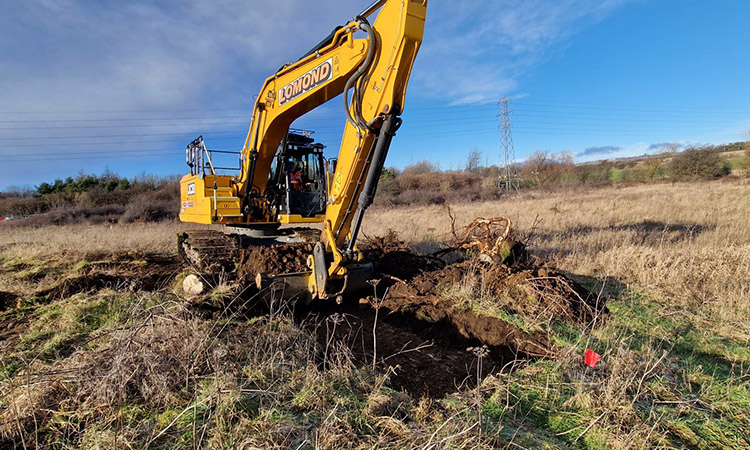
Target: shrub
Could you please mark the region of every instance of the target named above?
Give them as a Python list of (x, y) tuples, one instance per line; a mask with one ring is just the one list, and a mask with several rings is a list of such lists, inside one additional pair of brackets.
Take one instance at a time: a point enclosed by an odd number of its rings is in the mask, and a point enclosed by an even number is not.
[(445, 197), (443, 193), (439, 191), (425, 190), (406, 190), (393, 199), (394, 205), (439, 205), (445, 203)]
[(116, 222), (125, 210), (125, 207), (120, 205), (105, 205), (94, 207), (66, 207), (53, 210), (43, 213), (30, 216), (23, 219), (11, 221), (9, 225), (15, 226), (40, 227), (54, 225), (68, 225), (85, 223), (92, 224), (98, 224), (108, 222)]
[(690, 148), (676, 155), (672, 160), (670, 164), (670, 168), (673, 176), (677, 179), (696, 179), (700, 178), (707, 179), (720, 178), (728, 175), (732, 172), (729, 164), (710, 146)]
[(383, 168), (379, 177), (380, 181), (382, 181), (388, 179), (392, 179), (396, 177), (397, 173), (396, 169), (392, 168)]
[(427, 174), (441, 171), (438, 164), (423, 160), (411, 165), (409, 165), (404, 168), (402, 174), (407, 175)]
[(397, 195), (401, 193), (402, 191), (400, 184), (397, 179), (393, 178), (381, 178), (381, 179), (378, 185), (376, 198), (379, 197), (392, 197)]
[(521, 168), (520, 175), (523, 180), (525, 185), (532, 187), (536, 186), (554, 184), (560, 181), (566, 175), (574, 173), (575, 166), (572, 157), (566, 153), (555, 155), (545, 151), (538, 150), (531, 154), (526, 160)]
[(15, 217), (24, 217), (43, 212), (47, 209), (45, 203), (38, 199), (34, 198), (12, 198), (4, 198), (0, 199), (0, 217), (12, 216)]
[(612, 174), (612, 166), (606, 162), (602, 162), (597, 164), (583, 164), (575, 167), (575, 171), (574, 172), (578, 183), (586, 185), (602, 185), (610, 183), (610, 181)]
[(166, 220), (174, 220), (178, 217), (179, 203), (179, 191), (176, 199), (173, 197), (169, 191), (164, 190), (157, 192), (145, 192), (133, 197), (130, 201), (125, 211), (120, 218), (120, 221), (125, 223), (136, 222), (156, 222)]

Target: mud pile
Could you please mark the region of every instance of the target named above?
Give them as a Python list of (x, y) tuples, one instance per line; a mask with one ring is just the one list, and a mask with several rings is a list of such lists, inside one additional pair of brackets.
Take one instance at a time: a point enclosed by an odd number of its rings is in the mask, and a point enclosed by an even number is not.
[[(522, 243), (509, 239), (503, 243), (503, 251), (488, 257), (486, 253), (457, 249), (443, 251), (433, 255), (419, 255), (402, 242), (390, 237), (370, 239), (360, 246), (365, 261), (373, 263), (375, 272), (373, 287), (367, 286), (367, 291), (350, 292), (347, 301), (357, 303), (361, 298), (372, 309), (380, 309), (385, 316), (397, 314), (427, 324), (436, 324), (476, 343), (532, 357), (554, 357), (557, 352), (551, 335), (552, 325), (562, 322), (585, 325), (607, 314), (603, 302), (577, 282), (530, 256)], [(257, 245), (241, 250), (235, 278), (243, 286), (253, 285), (258, 274), (270, 276), (310, 271), (306, 261), (313, 249), (313, 244), (303, 242), (277, 245)]]
[(312, 255), (313, 247), (312, 243), (302, 242), (267, 246), (256, 246), (241, 250), (240, 259), (237, 268), (237, 277), (242, 283), (254, 281), (257, 274), (270, 275), (268, 276), (309, 271), (307, 263), (308, 255)]
[(430, 323), (449, 323), (464, 338), (473, 339), (492, 347), (505, 347), (529, 356), (553, 357), (556, 352), (551, 337), (550, 325), (560, 322), (586, 324), (606, 314), (606, 308), (601, 300), (575, 281), (521, 252), (522, 244), (514, 243), (516, 257), (504, 264), (469, 256), (466, 260), (451, 264), (440, 264), (433, 258), (416, 255), (408, 251), (399, 243), (376, 241), (374, 247), (366, 251), (371, 255), (377, 255), (376, 266), (385, 277), (383, 284), (379, 286), (381, 294), (367, 299), (375, 307), (385, 308), (389, 314), (406, 314)]

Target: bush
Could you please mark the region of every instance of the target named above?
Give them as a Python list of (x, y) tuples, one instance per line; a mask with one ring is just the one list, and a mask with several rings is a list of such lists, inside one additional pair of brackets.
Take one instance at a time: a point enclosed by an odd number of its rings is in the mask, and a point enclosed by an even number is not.
[(132, 198), (131, 199), (125, 211), (120, 218), (120, 221), (125, 223), (136, 222), (156, 222), (166, 220), (174, 220), (178, 218), (179, 204), (179, 188), (178, 186), (176, 199), (168, 189), (155, 192), (144, 192)]
[(731, 173), (731, 169), (728, 163), (711, 146), (690, 148), (676, 155), (672, 160), (670, 164), (670, 168), (674, 177), (681, 180), (688, 179), (712, 179), (724, 177)]
[(164, 176), (140, 175), (131, 182), (108, 171), (99, 176), (80, 174), (75, 178), (57, 179), (51, 183), (41, 183), (34, 190), (27, 193), (7, 193), (0, 195), (0, 215), (27, 216), (38, 215), (14, 222), (20, 226), (56, 225), (80, 223), (122, 222), (172, 220), (178, 216), (180, 197), (178, 176)]
[(376, 197), (393, 197), (401, 193), (402, 191), (400, 183), (394, 178), (388, 178), (382, 179), (382, 177), (378, 185)]
[(650, 180), (648, 171), (644, 169), (634, 168), (630, 168), (622, 171), (621, 177), (621, 181), (632, 182), (645, 182)]
[(35, 198), (24, 198), (13, 197), (9, 198), (4, 198), (0, 199), (0, 217), (12, 216), (15, 217), (24, 217), (46, 211), (47, 208), (45, 203)]
[(409, 165), (404, 168), (402, 173), (405, 175), (411, 175), (426, 174), (435, 173), (441, 171), (438, 164), (423, 160), (411, 165)]
[[(459, 201), (474, 201), (482, 198), (484, 189), (496, 191), (495, 180), (491, 179), (488, 185), (484, 186), (485, 179), (477, 174), (461, 172), (445, 172), (415, 173), (406, 171), (402, 174), (381, 178), (376, 197), (377, 204), (384, 205), (431, 205), (444, 203), (447, 195), (451, 203), (455, 198)], [(493, 194), (485, 195), (489, 199)]]
[(585, 185), (600, 185), (609, 184), (612, 176), (612, 166), (604, 161), (603, 163), (593, 164), (583, 164), (575, 167), (575, 175), (578, 183)]
[(571, 155), (563, 153), (555, 155), (545, 151), (538, 150), (528, 157), (521, 168), (520, 175), (526, 186), (533, 187), (537, 186), (555, 184), (565, 177), (574, 173), (575, 165)]
[(750, 179), (750, 141), (748, 141), (745, 145), (744, 155), (742, 159), (742, 167), (744, 168), (745, 172), (745, 176)]
[(57, 209), (43, 213), (30, 216), (23, 219), (11, 221), (8, 225), (15, 226), (40, 227), (54, 225), (68, 225), (85, 223), (92, 224), (98, 224), (110, 222), (116, 222), (125, 210), (125, 207), (120, 205), (105, 205), (96, 207), (69, 207)]

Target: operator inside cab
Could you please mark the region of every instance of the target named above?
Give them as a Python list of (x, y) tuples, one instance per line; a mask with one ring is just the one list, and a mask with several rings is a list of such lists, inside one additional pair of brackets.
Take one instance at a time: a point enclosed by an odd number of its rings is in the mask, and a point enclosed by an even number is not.
[(292, 168), (289, 170), (289, 174), (290, 186), (293, 191), (299, 191), (303, 190), (303, 184), (301, 167), (299, 162), (289, 162), (289, 166)]
[(308, 219), (310, 223), (320, 221), (325, 210), (326, 204), (326, 167), (323, 155), (324, 145), (315, 142), (312, 138), (300, 133), (290, 132), (286, 139), (282, 141), (270, 171), (266, 192), (269, 202), (276, 207), (277, 214), (280, 220), (294, 220), (298, 222)]

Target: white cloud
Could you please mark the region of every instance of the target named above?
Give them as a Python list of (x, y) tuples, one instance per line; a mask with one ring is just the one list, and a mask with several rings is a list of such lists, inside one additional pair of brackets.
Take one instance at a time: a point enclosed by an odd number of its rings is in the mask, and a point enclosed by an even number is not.
[(310, 47), (338, 23), (339, 13), (352, 8), (343, 0), (330, 0), (313, 8), (304, 0), (253, 2), (230, 0), (210, 2), (196, 0), (153, 3), (139, 2), (91, 2), (80, 0), (46, 0), (40, 3), (22, 2), (6, 8), (0, 22), (1, 41), (13, 44), (0, 47), (0, 58), (6, 69), (0, 72), (0, 83), (10, 88), (4, 101), (4, 110), (141, 109), (175, 107), (215, 101), (225, 107), (251, 104), (250, 93), (258, 90), (260, 82), (282, 64)]
[[(34, 2), (7, 2), (0, 17), (0, 86), (2, 90), (0, 120), (93, 118), (118, 117), (106, 111), (178, 110), (193, 115), (203, 114), (203, 109), (249, 109), (264, 79), (286, 62), (293, 61), (327, 35), (334, 26), (342, 24), (371, 4), (371, 0), (324, 0), (313, 2), (302, 0), (184, 0), (105, 2), (90, 0), (41, 0)], [(425, 38), (409, 92), (423, 98), (445, 100), (456, 103), (495, 102), (499, 96), (519, 89), (518, 78), (544, 59), (551, 50), (586, 23), (597, 21), (626, 0), (594, 1), (512, 0), (430, 0)], [(0, 137), (76, 136), (97, 134), (164, 133), (166, 128), (111, 130), (69, 128), (54, 130), (19, 130), (22, 126), (0, 125)], [(25, 164), (23, 172), (9, 163), (0, 168), (0, 179), (7, 184), (30, 182), (22, 172), (47, 173), (40, 169), (89, 168), (86, 161), (60, 162), (43, 161)], [(3, 154), (19, 154), (14, 141), (4, 141)], [(174, 133), (196, 129), (195, 122), (167, 130)], [(44, 114), (12, 115), (13, 111), (36, 111)], [(72, 116), (64, 111), (90, 111), (94, 113)], [(144, 117), (144, 113), (135, 113), (127, 117)], [(117, 142), (101, 148), (117, 148)], [(210, 131), (214, 124), (197, 131)]]
[(423, 95), (449, 99), (457, 103), (475, 103), (492, 102), (518, 88), (517, 78), (545, 59), (556, 48), (585, 25), (602, 19), (614, 9), (629, 0), (567, 0), (563, 1), (545, 0), (502, 0), (489, 2), (484, 0), (430, 0), (425, 38), (418, 62), (420, 70), (415, 72), (414, 78), (424, 85)]
[[(263, 79), (284, 63), (293, 60), (329, 32), (368, 5), (370, 1), (327, 0), (311, 3), (303, 0), (265, 1), (223, 0), (213, 1), (195, 0), (156, 2), (101, 2), (81, 0), (46, 0), (39, 2), (19, 2), (5, 8), (0, 21), (0, 59), (6, 69), (0, 72), (0, 82), (9, 88), (4, 101), (4, 110), (137, 109), (159, 108), (209, 102), (227, 106), (248, 105)], [(550, 48), (576, 31), (584, 22), (597, 20), (626, 0), (595, 1), (511, 0), (492, 1), (480, 0), (430, 0), (427, 29), (413, 88), (423, 94), (467, 103), (493, 99), (517, 88), (516, 78), (544, 58)]]

